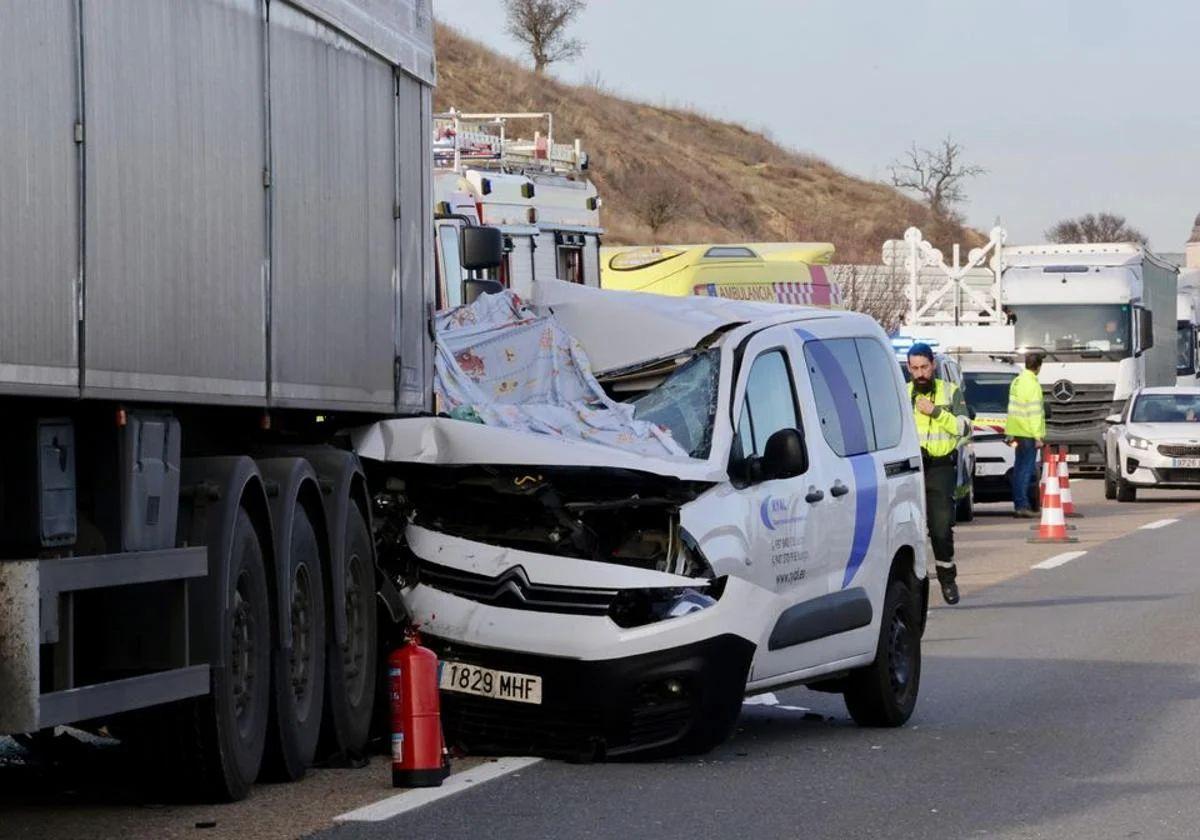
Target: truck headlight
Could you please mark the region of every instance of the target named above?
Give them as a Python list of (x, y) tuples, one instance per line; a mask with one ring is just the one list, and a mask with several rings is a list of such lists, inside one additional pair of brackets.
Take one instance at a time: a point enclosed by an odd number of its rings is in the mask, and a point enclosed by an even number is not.
[(1127, 433), (1126, 436), (1126, 441), (1128, 445), (1135, 449), (1144, 450), (1148, 450), (1152, 448), (1152, 442), (1146, 439)]
[(608, 614), (611, 620), (620, 627), (631, 628), (679, 617), (707, 609), (715, 605), (725, 582), (723, 578), (711, 584), (701, 587), (638, 589), (621, 590), (610, 604)]

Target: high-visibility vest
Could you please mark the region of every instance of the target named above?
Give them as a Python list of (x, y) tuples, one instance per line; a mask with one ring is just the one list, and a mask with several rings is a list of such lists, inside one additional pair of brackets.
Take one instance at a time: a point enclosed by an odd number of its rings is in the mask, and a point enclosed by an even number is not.
[[(938, 458), (948, 456), (955, 451), (967, 422), (966, 418), (955, 414), (955, 410), (966, 411), (958, 397), (957, 386), (935, 378), (933, 394), (918, 394), (914, 392), (914, 384), (909, 382), (908, 389), (913, 408), (920, 447), (931, 457)], [(915, 402), (920, 395), (930, 397), (935, 406), (942, 409), (937, 417), (928, 416), (915, 409)]]
[(1014, 378), (1010, 386), (1006, 434), (1011, 437), (1017, 437), (1041, 440), (1045, 438), (1046, 430), (1042, 388), (1036, 374), (1027, 368)]

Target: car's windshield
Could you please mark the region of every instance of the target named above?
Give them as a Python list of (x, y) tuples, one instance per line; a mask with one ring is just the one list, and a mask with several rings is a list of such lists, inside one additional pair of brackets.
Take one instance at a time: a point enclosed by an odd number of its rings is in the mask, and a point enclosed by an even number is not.
[(1189, 375), (1195, 373), (1195, 343), (1193, 339), (1194, 334), (1192, 324), (1188, 321), (1179, 321), (1177, 331), (1177, 375)]
[(671, 374), (655, 388), (629, 401), (634, 406), (636, 419), (652, 422), (669, 430), (674, 440), (694, 458), (707, 458), (711, 447), (713, 427), (718, 399), (720, 352), (716, 348), (698, 353)]
[(1007, 307), (1014, 326), (1016, 346), (1022, 348), (1041, 348), (1052, 353), (1096, 351), (1110, 358), (1125, 358), (1131, 353), (1131, 307), (1126, 304), (1026, 304)]
[(1016, 375), (1015, 373), (1000, 371), (992, 372), (964, 371), (965, 398), (968, 406), (979, 414), (1006, 414), (1008, 409), (1009, 388)]
[(1200, 422), (1200, 394), (1145, 394), (1137, 399), (1131, 414), (1131, 422), (1158, 423), (1191, 423)]

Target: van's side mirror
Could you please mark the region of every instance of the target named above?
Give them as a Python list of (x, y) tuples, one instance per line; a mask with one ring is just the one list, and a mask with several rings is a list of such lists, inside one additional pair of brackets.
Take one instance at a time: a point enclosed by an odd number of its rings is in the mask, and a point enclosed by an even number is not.
[(1110, 425), (1116, 425), (1122, 422), (1122, 414), (1112, 414), (1105, 417), (1105, 422)]
[(803, 434), (798, 429), (788, 428), (775, 431), (767, 441), (761, 461), (761, 473), (764, 480), (791, 478), (807, 472), (809, 466), (807, 453)]
[(501, 264), (504, 251), (503, 242), (503, 235), (499, 228), (487, 226), (468, 226), (461, 229), (461, 263), (463, 268), (469, 270), (481, 270), (495, 268)]
[(468, 278), (463, 283), (463, 300), (465, 304), (472, 304), (482, 295), (502, 292), (504, 288), (501, 283), (495, 280), (480, 278)]

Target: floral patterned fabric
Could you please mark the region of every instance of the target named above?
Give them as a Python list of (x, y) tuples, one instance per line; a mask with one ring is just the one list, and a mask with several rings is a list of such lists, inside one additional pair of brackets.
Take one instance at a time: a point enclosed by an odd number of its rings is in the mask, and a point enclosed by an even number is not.
[(687, 453), (671, 438), (670, 432), (655, 424), (634, 419), (633, 407), (610, 399), (595, 379), (583, 346), (560, 326), (552, 315), (538, 316), (517, 295), (507, 292), (480, 296), (474, 303), (447, 311), (437, 316), (436, 369), (435, 386), (442, 410), (454, 417), (475, 420), (490, 425), (608, 445), (649, 455), (687, 457)]

